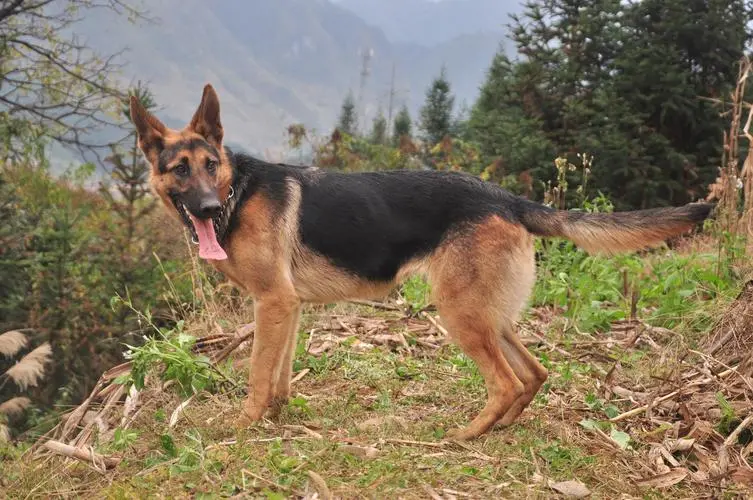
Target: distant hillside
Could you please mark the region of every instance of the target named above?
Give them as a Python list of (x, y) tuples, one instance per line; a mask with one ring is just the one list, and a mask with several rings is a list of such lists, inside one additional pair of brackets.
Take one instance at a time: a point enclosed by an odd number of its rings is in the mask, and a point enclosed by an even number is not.
[(459, 101), (473, 102), (488, 65), (503, 39), (502, 32), (486, 33), (474, 30), (430, 46), (390, 42), (380, 27), (371, 25), (349, 10), (327, 0), (224, 0), (218, 3), (195, 0), (156, 0), (145, 3), (156, 23), (133, 25), (102, 11), (92, 11), (75, 31), (103, 54), (128, 49), (122, 58), (126, 63), (121, 76), (127, 82), (141, 80), (149, 83), (161, 108), (159, 115), (171, 126), (183, 126), (198, 105), (203, 85), (210, 81), (217, 89), (221, 99), (227, 140), (257, 154), (280, 148), (284, 142), (284, 130), (290, 123), (299, 122), (324, 133), (335, 124), (342, 100), (350, 88), (358, 96), (362, 49), (372, 49), (373, 55), (363, 101), (366, 115), (360, 122), (368, 126), (378, 107), (386, 109), (393, 63), (396, 71), (396, 107), (405, 102), (414, 113), (422, 103), (426, 87), (445, 63)]
[(509, 21), (508, 13), (519, 12), (522, 8), (522, 0), (443, 0), (439, 1), (427, 0), (337, 0), (338, 4), (356, 14), (369, 23), (380, 28), (391, 42), (409, 42), (429, 46), (450, 41), (461, 35), (484, 33), (500, 33), (507, 31), (505, 27)]

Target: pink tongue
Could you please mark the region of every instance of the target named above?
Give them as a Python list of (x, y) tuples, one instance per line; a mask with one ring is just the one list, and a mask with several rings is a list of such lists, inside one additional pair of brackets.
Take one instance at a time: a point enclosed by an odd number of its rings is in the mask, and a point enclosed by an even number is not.
[(199, 242), (199, 256), (204, 259), (219, 260), (223, 260), (228, 258), (226, 253), (217, 241), (214, 226), (211, 219), (205, 219), (199, 220), (189, 214), (195, 228)]

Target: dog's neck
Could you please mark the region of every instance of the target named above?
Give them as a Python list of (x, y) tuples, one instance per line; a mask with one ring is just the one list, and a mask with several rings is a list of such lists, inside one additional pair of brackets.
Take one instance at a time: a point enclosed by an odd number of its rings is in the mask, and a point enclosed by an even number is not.
[(229, 231), (231, 220), (241, 201), (244, 199), (249, 182), (249, 177), (240, 173), (236, 166), (232, 153), (228, 150), (228, 157), (233, 169), (233, 177), (230, 188), (230, 192), (223, 205), (221, 213), (213, 219), (213, 222), (218, 242), (224, 247), (229, 236)]

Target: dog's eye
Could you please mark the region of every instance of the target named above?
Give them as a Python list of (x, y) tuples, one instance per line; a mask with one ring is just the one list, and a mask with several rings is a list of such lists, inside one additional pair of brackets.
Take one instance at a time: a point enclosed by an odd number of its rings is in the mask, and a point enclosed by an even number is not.
[(189, 168), (186, 164), (182, 163), (181, 163), (173, 169), (176, 175), (180, 177), (184, 177), (188, 175), (189, 173)]
[(216, 171), (218, 165), (217, 161), (213, 160), (208, 160), (207, 163), (207, 169), (210, 174), (214, 174)]

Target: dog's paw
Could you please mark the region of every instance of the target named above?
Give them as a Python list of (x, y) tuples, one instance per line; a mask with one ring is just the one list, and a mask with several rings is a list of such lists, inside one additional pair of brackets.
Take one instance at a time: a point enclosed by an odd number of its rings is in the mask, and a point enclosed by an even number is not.
[(251, 419), (245, 412), (241, 412), (237, 419), (233, 422), (232, 427), (236, 430), (243, 430), (247, 429), (255, 424), (256, 422), (251, 420)]
[(444, 438), (445, 441), (469, 441), (477, 437), (477, 433), (472, 429), (466, 428), (456, 428), (448, 430)]
[(235, 428), (247, 428), (252, 426), (262, 420), (266, 407), (262, 407), (246, 402), (243, 407), (235, 424)]
[(268, 418), (275, 420), (279, 417), (284, 407), (286, 407), (290, 399), (286, 396), (278, 396), (273, 398), (267, 411)]
[(240, 413), (236, 419), (233, 425), (234, 429), (246, 429), (252, 427), (260, 422), (262, 418), (254, 418), (250, 415), (244, 409)]

